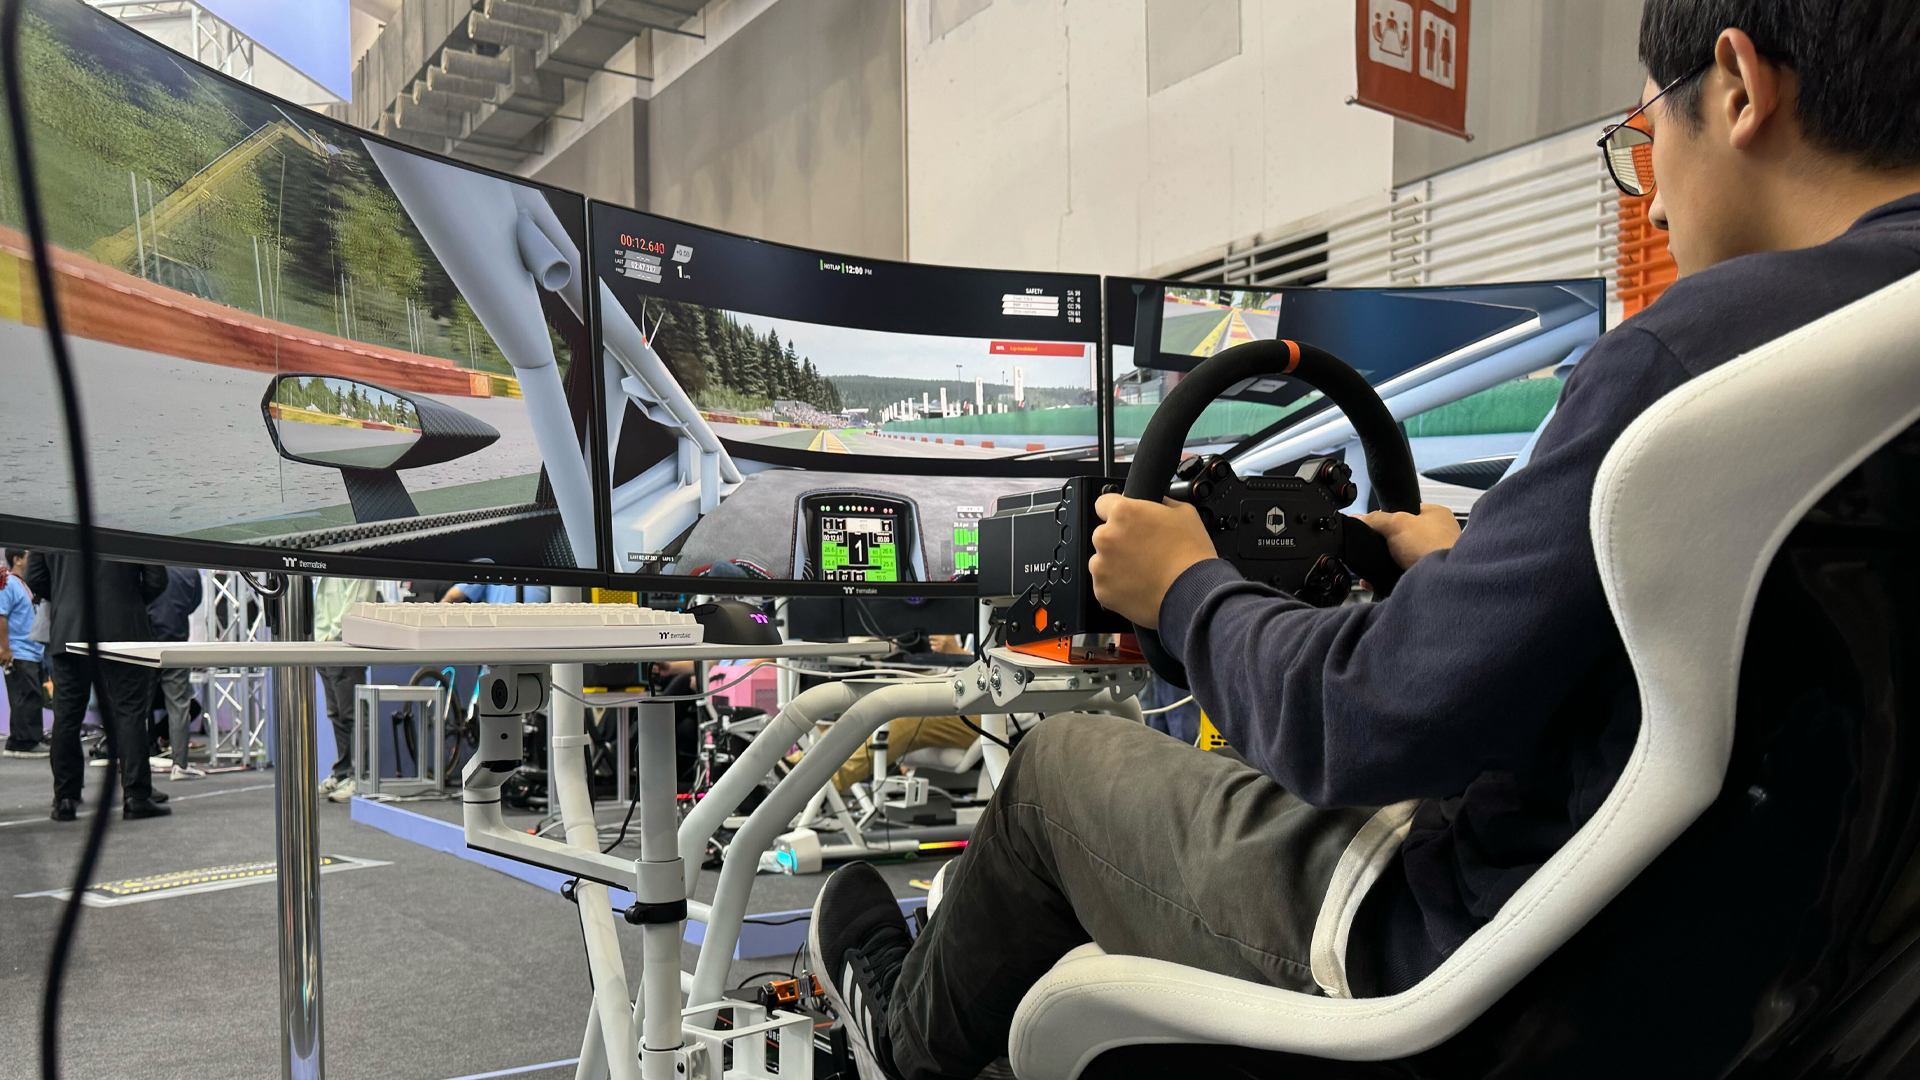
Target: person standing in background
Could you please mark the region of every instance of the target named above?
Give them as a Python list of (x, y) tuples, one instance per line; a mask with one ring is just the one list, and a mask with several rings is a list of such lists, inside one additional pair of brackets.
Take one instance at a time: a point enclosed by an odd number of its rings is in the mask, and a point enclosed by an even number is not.
[(5, 757), (44, 758), (50, 754), (45, 745), (42, 675), (43, 645), (32, 637), (35, 620), (34, 597), (22, 579), (28, 551), (10, 547), (4, 551), (4, 566), (0, 568), (0, 668), (4, 668), (9, 710), (9, 727), (4, 749)]
[[(352, 755), (355, 714), (355, 690), (367, 676), (366, 666), (323, 666), (316, 669), (322, 684), (326, 706), (336, 745), (336, 758), (329, 777), (320, 784), (319, 793), (331, 801), (348, 802), (356, 791)], [(315, 585), (314, 614), (314, 641), (340, 641), (343, 618), (356, 603), (376, 601), (377, 597), (375, 583), (369, 580), (330, 577), (318, 579)]]
[[(148, 613), (154, 627), (155, 640), (185, 642), (189, 637), (189, 617), (202, 603), (204, 591), (201, 573), (196, 569), (170, 566), (166, 568), (167, 581), (165, 591), (148, 605)], [(205, 772), (190, 764), (188, 726), (191, 719), (192, 686), (190, 668), (162, 668), (157, 676), (168, 719), (168, 736), (171, 755), (170, 780), (176, 781), (204, 778)]]
[[(94, 676), (93, 659), (67, 650), (67, 643), (85, 640), (83, 561), (75, 554), (33, 552), (25, 565), (26, 584), (35, 595), (49, 597), (53, 606), (51, 637), (46, 653), (54, 675), (54, 717), (50, 750), (54, 787), (53, 820), (75, 821), (83, 790), (85, 766), (80, 737)], [(146, 729), (152, 690), (151, 672), (140, 667), (111, 660), (98, 663), (108, 699), (100, 702), (103, 723), (108, 724), (119, 753), (123, 795), (123, 818), (136, 819), (169, 815), (165, 794), (153, 790)], [(146, 605), (166, 591), (167, 577), (162, 566), (100, 561), (93, 580), (100, 638), (104, 641), (145, 641), (154, 635)]]
[(537, 586), (468, 583), (456, 585), (446, 591), (441, 602), (452, 603), (546, 603), (550, 601), (551, 589), (547, 586)]

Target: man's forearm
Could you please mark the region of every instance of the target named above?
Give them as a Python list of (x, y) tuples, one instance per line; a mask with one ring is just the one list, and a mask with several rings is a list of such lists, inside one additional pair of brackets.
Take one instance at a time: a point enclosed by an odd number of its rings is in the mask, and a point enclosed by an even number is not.
[(1160, 612), (1160, 632), (1167, 647), (1183, 659), (1194, 696), (1229, 743), (1250, 762), (1302, 798), (1319, 805), (1330, 805), (1347, 795), (1326, 756), (1324, 689), (1298, 677), (1303, 664), (1311, 666), (1316, 624), (1345, 619), (1339, 609), (1316, 609), (1286, 594), (1246, 579), (1225, 560), (1210, 560), (1184, 572), (1169, 591)]
[(1230, 564), (1217, 560), (1193, 567), (1176, 582), (1161, 610), (1162, 639), (1184, 659), (1195, 696), (1230, 745), (1296, 795), (1317, 806), (1385, 805), (1411, 797), (1449, 797), (1496, 763), (1546, 703), (1527, 694), (1527, 681), (1505, 678), (1494, 657), (1510, 652), (1487, 627), (1460, 625), (1468, 610), (1434, 565), (1408, 573), (1391, 602), (1321, 609), (1239, 575)]

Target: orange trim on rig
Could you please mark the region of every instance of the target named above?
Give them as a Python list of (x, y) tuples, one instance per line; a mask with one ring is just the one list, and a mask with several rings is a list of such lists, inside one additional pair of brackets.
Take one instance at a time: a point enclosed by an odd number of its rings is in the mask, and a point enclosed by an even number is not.
[(1071, 637), (1061, 637), (1052, 639), (1008, 646), (1010, 651), (1040, 658), (1062, 662), (1071, 662)]
[(1090, 645), (1075, 645), (1071, 635), (1027, 643), (1007, 646), (1009, 650), (1021, 654), (1064, 663), (1087, 664), (1139, 664), (1144, 662), (1144, 656), (1139, 651), (1133, 634), (1122, 634), (1111, 651)]
[(1290, 358), (1288, 363), (1282, 374), (1291, 374), (1297, 366), (1301, 357), (1301, 350), (1297, 343), (1289, 339), (1282, 339), (1284, 344), (1288, 347)]

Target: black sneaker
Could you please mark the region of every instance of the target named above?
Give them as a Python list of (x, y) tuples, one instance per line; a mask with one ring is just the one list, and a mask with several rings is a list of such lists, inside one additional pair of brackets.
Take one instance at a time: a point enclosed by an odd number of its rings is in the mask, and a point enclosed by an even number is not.
[(889, 887), (877, 870), (864, 862), (853, 862), (832, 873), (817, 897), (809, 927), (808, 946), (812, 966), (846, 1031), (860, 1080), (901, 1080), (892, 1056), (886, 1011), (911, 942), (907, 924)]
[(76, 801), (69, 799), (59, 799), (54, 802), (50, 818), (55, 821), (74, 821), (77, 817)]

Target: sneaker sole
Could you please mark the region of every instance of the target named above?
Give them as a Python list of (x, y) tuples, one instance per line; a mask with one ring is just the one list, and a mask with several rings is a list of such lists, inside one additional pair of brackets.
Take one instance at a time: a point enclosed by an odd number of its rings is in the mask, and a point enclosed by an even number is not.
[(816, 897), (807, 933), (807, 946), (810, 963), (838, 1017), (849, 1033), (847, 1044), (855, 1060), (856, 1070), (861, 1080), (889, 1080), (887, 1074), (875, 1058), (867, 1042), (866, 1033), (858, 1027), (847, 1004), (837, 986), (837, 976), (827, 970), (822, 957), (822, 949), (818, 939), (818, 928), (821, 922), (820, 897)]

